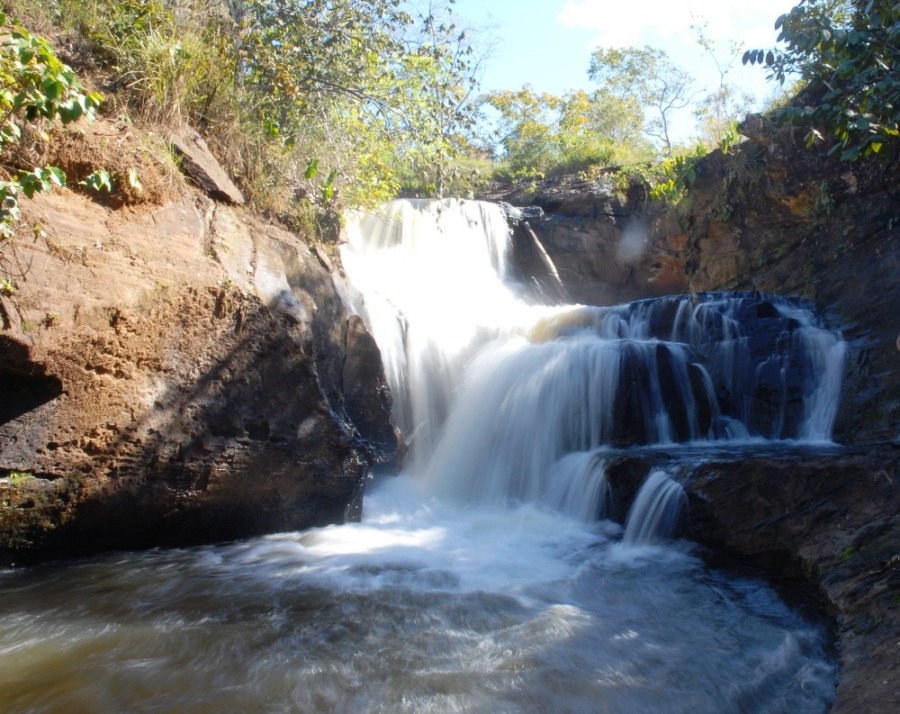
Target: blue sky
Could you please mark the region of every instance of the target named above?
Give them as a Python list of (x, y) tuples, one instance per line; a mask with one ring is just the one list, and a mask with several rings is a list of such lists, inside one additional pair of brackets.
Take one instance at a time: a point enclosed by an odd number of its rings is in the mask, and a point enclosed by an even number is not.
[[(578, 88), (591, 89), (587, 74), (591, 50), (599, 46), (650, 46), (665, 50), (671, 59), (695, 76), (698, 89), (717, 87), (719, 74), (712, 58), (699, 47), (692, 24), (704, 24), (708, 36), (715, 41), (719, 61), (726, 64), (731, 55), (729, 47), (736, 42), (747, 48), (766, 48), (774, 45), (777, 34), (773, 27), (776, 18), (796, 4), (795, 0), (486, 0), (455, 0), (454, 12), (463, 24), (475, 26), (491, 25), (486, 37), (495, 48), (487, 63), (481, 90), (516, 89), (529, 82), (538, 91), (559, 94)], [(728, 75), (729, 80), (762, 101), (776, 90), (778, 86), (765, 81), (765, 71), (757, 67), (743, 67), (738, 56)], [(680, 138), (687, 139), (694, 132), (693, 120), (687, 110), (678, 122)]]

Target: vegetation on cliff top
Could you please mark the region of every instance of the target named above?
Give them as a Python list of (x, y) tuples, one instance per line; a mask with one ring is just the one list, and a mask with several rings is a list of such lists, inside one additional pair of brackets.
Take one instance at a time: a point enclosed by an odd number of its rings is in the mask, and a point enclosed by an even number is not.
[(105, 114), (164, 133), (187, 122), (199, 130), (255, 207), (296, 221), (333, 206), (339, 193), (344, 204), (366, 204), (392, 197), (408, 185), (426, 193), (466, 192), (467, 168), (456, 159), (468, 149), (466, 133), (474, 121), (474, 95), (479, 59), (467, 33), (456, 25), (448, 4), (434, 2), (410, 11), (398, 0), (124, 0), (9, 0), (3, 4), (12, 17), (26, 18), (35, 31), (49, 36), (63, 58), (91, 80), (106, 98)]
[[(100, 98), (96, 93), (84, 92), (79, 81), (70, 67), (61, 62), (44, 39), (33, 35), (22, 26), (7, 21), (7, 17), (0, 11), (0, 27), (4, 28), (5, 36), (0, 42), (0, 145), (0, 153), (21, 141), (27, 128), (42, 120), (69, 123), (95, 114)], [(8, 295), (15, 291), (14, 273), (8, 265), (4, 249), (11, 238), (20, 217), (19, 196), (29, 197), (65, 184), (66, 176), (55, 166), (33, 166), (10, 171), (0, 178), (0, 295)]]
[[(663, 153), (671, 157), (655, 180), (677, 185), (680, 152), (667, 130), (670, 110), (696, 98), (689, 77), (653, 48), (596, 49), (587, 70), (598, 88), (558, 97), (535, 92), (531, 87), (477, 96), (479, 67), (485, 60), (476, 32), (458, 26), (449, 0), (211, 0), (5, 0), (0, 7), (51, 40), (58, 53), (106, 97), (104, 112), (113, 121), (140, 124), (162, 134), (187, 122), (199, 130), (255, 208), (307, 227), (343, 206), (377, 203), (397, 195), (470, 194), (490, 173), (516, 180), (617, 165), (645, 167)], [(778, 111), (781, 117), (808, 124), (811, 138), (831, 138), (845, 159), (873, 153), (898, 136), (900, 84), (890, 69), (896, 65), (900, 6), (890, 0), (804, 0), (777, 21), (784, 47), (780, 50), (746, 52), (745, 60), (765, 64), (777, 80), (795, 77), (808, 84), (807, 104), (792, 104)], [(705, 122), (707, 147), (734, 138), (728, 128), (743, 107), (727, 81), (728, 61), (720, 61), (698, 26), (698, 41), (717, 63), (722, 81), (717, 92), (699, 101), (698, 117)], [(62, 174), (17, 162), (4, 152), (6, 178), (33, 173), (23, 186), (42, 187), (61, 182)], [(20, 105), (9, 116), (41, 120), (38, 140), (52, 138), (51, 112), (23, 113)], [(104, 189), (110, 174), (101, 173), (79, 181)], [(85, 91), (85, 112), (95, 110), (98, 95)], [(65, 77), (74, 82), (74, 74), (60, 62)], [(123, 168), (123, 175), (140, 180), (131, 169)]]
[(801, 100), (779, 109), (775, 113), (778, 118), (808, 127), (808, 142), (832, 141), (831, 151), (847, 161), (879, 152), (885, 144), (897, 142), (900, 131), (900, 3), (895, 0), (801, 0), (792, 10), (778, 18), (775, 25), (784, 47), (773, 50), (751, 50), (744, 53), (743, 62), (767, 66), (771, 77), (782, 83), (788, 78), (799, 78), (806, 87)]

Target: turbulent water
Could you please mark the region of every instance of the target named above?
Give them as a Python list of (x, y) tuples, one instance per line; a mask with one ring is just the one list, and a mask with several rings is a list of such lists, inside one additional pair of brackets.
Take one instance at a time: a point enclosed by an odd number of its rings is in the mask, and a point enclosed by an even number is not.
[[(711, 296), (609, 308), (528, 305), (505, 274), (508, 233), (503, 215), (486, 203), (402, 202), (351, 224), (342, 259), (357, 291), (356, 304), (379, 341), (395, 397), (395, 417), (412, 446), (406, 471), (370, 485), (361, 523), (277, 535), (223, 546), (116, 556), (0, 573), (0, 710), (14, 712), (723, 712), (825, 712), (833, 696), (836, 672), (825, 625), (787, 607), (765, 583), (708, 569), (685, 541), (672, 540), (686, 514), (681, 486), (664, 470), (651, 473), (622, 525), (607, 520), (609, 492), (603, 473), (608, 450), (685, 443), (696, 451), (713, 445), (828, 440), (838, 396), (842, 343), (794, 302), (765, 298)], [(745, 327), (747, 309), (767, 320), (775, 348), (765, 355)]]

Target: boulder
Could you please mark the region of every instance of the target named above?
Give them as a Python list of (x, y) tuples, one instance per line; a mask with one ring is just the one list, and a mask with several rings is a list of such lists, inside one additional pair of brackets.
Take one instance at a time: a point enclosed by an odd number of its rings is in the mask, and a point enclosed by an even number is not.
[(181, 170), (211, 197), (216, 200), (235, 205), (242, 205), (245, 201), (244, 196), (227, 175), (219, 163), (212, 154), (202, 136), (190, 127), (170, 135), (170, 145), (180, 161)]
[(844, 453), (828, 456), (790, 454), (736, 461), (714, 461), (695, 468), (683, 482), (689, 495), (691, 518), (689, 537), (712, 548), (722, 564), (748, 568), (786, 589), (792, 597), (802, 597), (820, 607), (832, 617), (839, 644), (840, 674), (833, 714), (900, 710), (900, 610), (897, 605), (900, 582), (900, 476), (897, 466), (897, 451), (888, 447), (864, 454)]
[(162, 208), (119, 214), (76, 194), (60, 192), (27, 203), (28, 219), (45, 227), (45, 238), (17, 246), (18, 257), (32, 267), (15, 298), (2, 298), (11, 325), (0, 337), (0, 384), (12, 385), (0, 422), (0, 479), (5, 476), (0, 512), (0, 561), (13, 562), (107, 550), (210, 542), (339, 522), (357, 516), (359, 498), (372, 466), (394, 458), (396, 451), (378, 350), (358, 319), (348, 314), (339, 293), (339, 276), (329, 273), (302, 240), (287, 231), (195, 194)]
[(832, 449), (830, 453), (789, 450), (779, 447), (760, 453), (731, 449), (731, 453), (701, 455), (657, 449), (612, 457), (605, 470), (613, 519), (623, 521), (648, 474), (659, 467), (676, 475), (688, 497), (688, 516), (679, 535), (700, 544), (700, 553), (714, 566), (768, 580), (794, 607), (823, 617), (833, 627), (840, 673), (832, 714), (897, 711), (900, 706), (900, 609), (896, 606), (900, 584), (900, 483), (896, 446), (870, 449), (865, 453)]

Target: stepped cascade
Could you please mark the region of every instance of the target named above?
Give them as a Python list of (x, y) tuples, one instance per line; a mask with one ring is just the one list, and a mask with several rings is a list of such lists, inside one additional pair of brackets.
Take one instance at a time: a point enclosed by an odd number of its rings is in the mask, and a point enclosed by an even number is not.
[(839, 402), (845, 345), (840, 336), (820, 326), (808, 303), (759, 293), (713, 293), (645, 300), (614, 307), (530, 305), (508, 275), (506, 255), (510, 234), (502, 212), (491, 204), (461, 201), (399, 201), (348, 226), (348, 241), (341, 253), (351, 279), (362, 293), (357, 305), (380, 345), (395, 399), (394, 417), (412, 446), (408, 469), (421, 475), (437, 492), (480, 500), (541, 502), (566, 511), (568, 502), (590, 519), (599, 516), (601, 487), (584, 484), (597, 508), (582, 509), (586, 498), (573, 492), (575, 454), (639, 445), (774, 440), (828, 443)]

